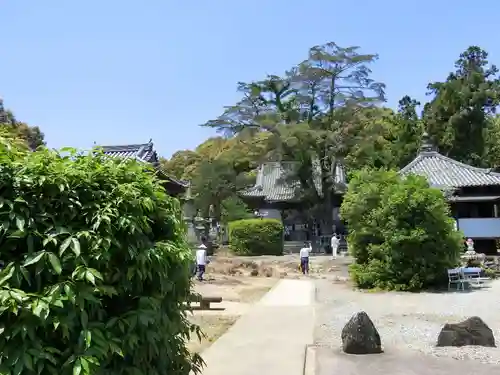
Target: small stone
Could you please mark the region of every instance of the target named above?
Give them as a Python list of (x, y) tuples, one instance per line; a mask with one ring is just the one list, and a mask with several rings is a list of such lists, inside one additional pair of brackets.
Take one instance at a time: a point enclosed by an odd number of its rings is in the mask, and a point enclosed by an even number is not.
[(456, 347), (460, 347), (470, 345), (489, 347), (496, 347), (495, 340), (492, 330), (488, 326), (481, 318), (474, 316), (462, 322), (454, 324), (445, 324), (440, 333), (437, 340), (437, 347), (444, 347), (449, 346)]
[(375, 354), (382, 353), (381, 341), (380, 336), (372, 321), (365, 311), (361, 311), (352, 316), (342, 330), (341, 336), (342, 340), (343, 352), (350, 354)]

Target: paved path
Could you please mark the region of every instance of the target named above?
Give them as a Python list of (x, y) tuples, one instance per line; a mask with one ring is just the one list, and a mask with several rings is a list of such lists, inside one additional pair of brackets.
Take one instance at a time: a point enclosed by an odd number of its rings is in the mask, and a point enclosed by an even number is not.
[(201, 354), (206, 363), (203, 375), (275, 375), (279, 374), (294, 375), (302, 375), (303, 371), (305, 350), (306, 345), (313, 343), (314, 316), (314, 282), (307, 280), (280, 280), (280, 282), (243, 316), (221, 337)]
[[(451, 374), (456, 375), (483, 375), (500, 374), (500, 365), (493, 365), (481, 363), (471, 360), (456, 360), (451, 358), (427, 356), (417, 352), (403, 351), (369, 355), (348, 355), (340, 352), (340, 350), (334, 350), (326, 348), (315, 348), (316, 368), (316, 375), (358, 375), (362, 374), (379, 375), (447, 375)], [(308, 358), (308, 363), (311, 357), (309, 353)]]

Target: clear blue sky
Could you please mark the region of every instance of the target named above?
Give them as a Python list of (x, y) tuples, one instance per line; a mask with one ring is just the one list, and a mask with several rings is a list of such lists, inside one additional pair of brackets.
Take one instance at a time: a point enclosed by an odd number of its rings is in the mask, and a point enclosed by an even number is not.
[(375, 1), (293, 0), (149, 0), (145, 1), (117, 0), (58, 1), (52, 0), (0, 0), (1, 49), (0, 66), (0, 95), (21, 121), (40, 126), (50, 147), (74, 146), (80, 148), (90, 148), (94, 141), (101, 145), (147, 142), (151, 137), (161, 155), (169, 157), (175, 150), (193, 148), (214, 132), (197, 126), (221, 113), (223, 106), (233, 104), (238, 98), (235, 88), (237, 81), (249, 81), (263, 78), (267, 74), (279, 74), (304, 58), (310, 46), (334, 40), (342, 46), (359, 45), (367, 52), (380, 54), (380, 60), (373, 66), (374, 78), (387, 84), (388, 105), (394, 106), (405, 93), (424, 101), (427, 82), (445, 78), (460, 53), (474, 43), (490, 51), (490, 61), (500, 63), (500, 45), (498, 41), (500, 2), (491, 0), (479, 2), (440, 0)]

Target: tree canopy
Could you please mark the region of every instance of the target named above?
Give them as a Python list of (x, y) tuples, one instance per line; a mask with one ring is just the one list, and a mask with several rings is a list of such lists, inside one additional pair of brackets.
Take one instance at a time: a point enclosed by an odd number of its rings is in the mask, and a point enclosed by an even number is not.
[(33, 150), (40, 146), (45, 145), (44, 136), (39, 127), (35, 126), (30, 126), (23, 122), (17, 120), (12, 111), (5, 109), (3, 103), (3, 101), (0, 97), (0, 127), (4, 129), (14, 137), (23, 141), (27, 147)]
[[(427, 87), (428, 102), (422, 103), (407, 95), (402, 97), (396, 109), (385, 106), (385, 85), (372, 77), (371, 68), (379, 58), (376, 53), (364, 51), (358, 46), (342, 47), (332, 42), (310, 48), (304, 60), (297, 63), (281, 75), (270, 75), (251, 82), (238, 82), (237, 89), (241, 96), (238, 102), (228, 105), (217, 118), (209, 120), (201, 126), (215, 128), (222, 136), (208, 139), (194, 150), (177, 151), (170, 160), (162, 160), (163, 167), (176, 177), (194, 181), (202, 180), (215, 180), (219, 171), (223, 176), (225, 197), (234, 196), (242, 181), (250, 183), (257, 167), (264, 161), (295, 161), (289, 177), (299, 181), (305, 211), (312, 212), (319, 207), (329, 207), (330, 193), (338, 188), (335, 184), (332, 172), (340, 162), (349, 171), (365, 168), (400, 169), (417, 155), (423, 131), (427, 131), (440, 152), (459, 161), (475, 166), (500, 167), (500, 120), (496, 113), (500, 98), (500, 84), (497, 67), (488, 61), (488, 53), (477, 46), (472, 46), (459, 55), (448, 76), (440, 82), (430, 82)], [(218, 204), (214, 190), (200, 205)], [(322, 184), (313, 183), (319, 174)], [(206, 168), (207, 164), (216, 163), (218, 167)], [(231, 175), (232, 182), (228, 183), (227, 178)]]

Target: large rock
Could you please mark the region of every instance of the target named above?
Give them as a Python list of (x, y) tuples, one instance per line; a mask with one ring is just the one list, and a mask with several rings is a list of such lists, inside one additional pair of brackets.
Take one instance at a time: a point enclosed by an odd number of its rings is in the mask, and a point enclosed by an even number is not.
[(344, 352), (350, 354), (371, 354), (382, 353), (381, 341), (380, 336), (369, 316), (363, 311), (361, 311), (352, 316), (351, 318), (344, 327), (341, 334), (343, 349)]
[(438, 347), (450, 346), (459, 347), (469, 345), (473, 345), (489, 347), (496, 347), (493, 332), (481, 318), (474, 316), (462, 322), (454, 324), (445, 324), (438, 337), (437, 344)]

